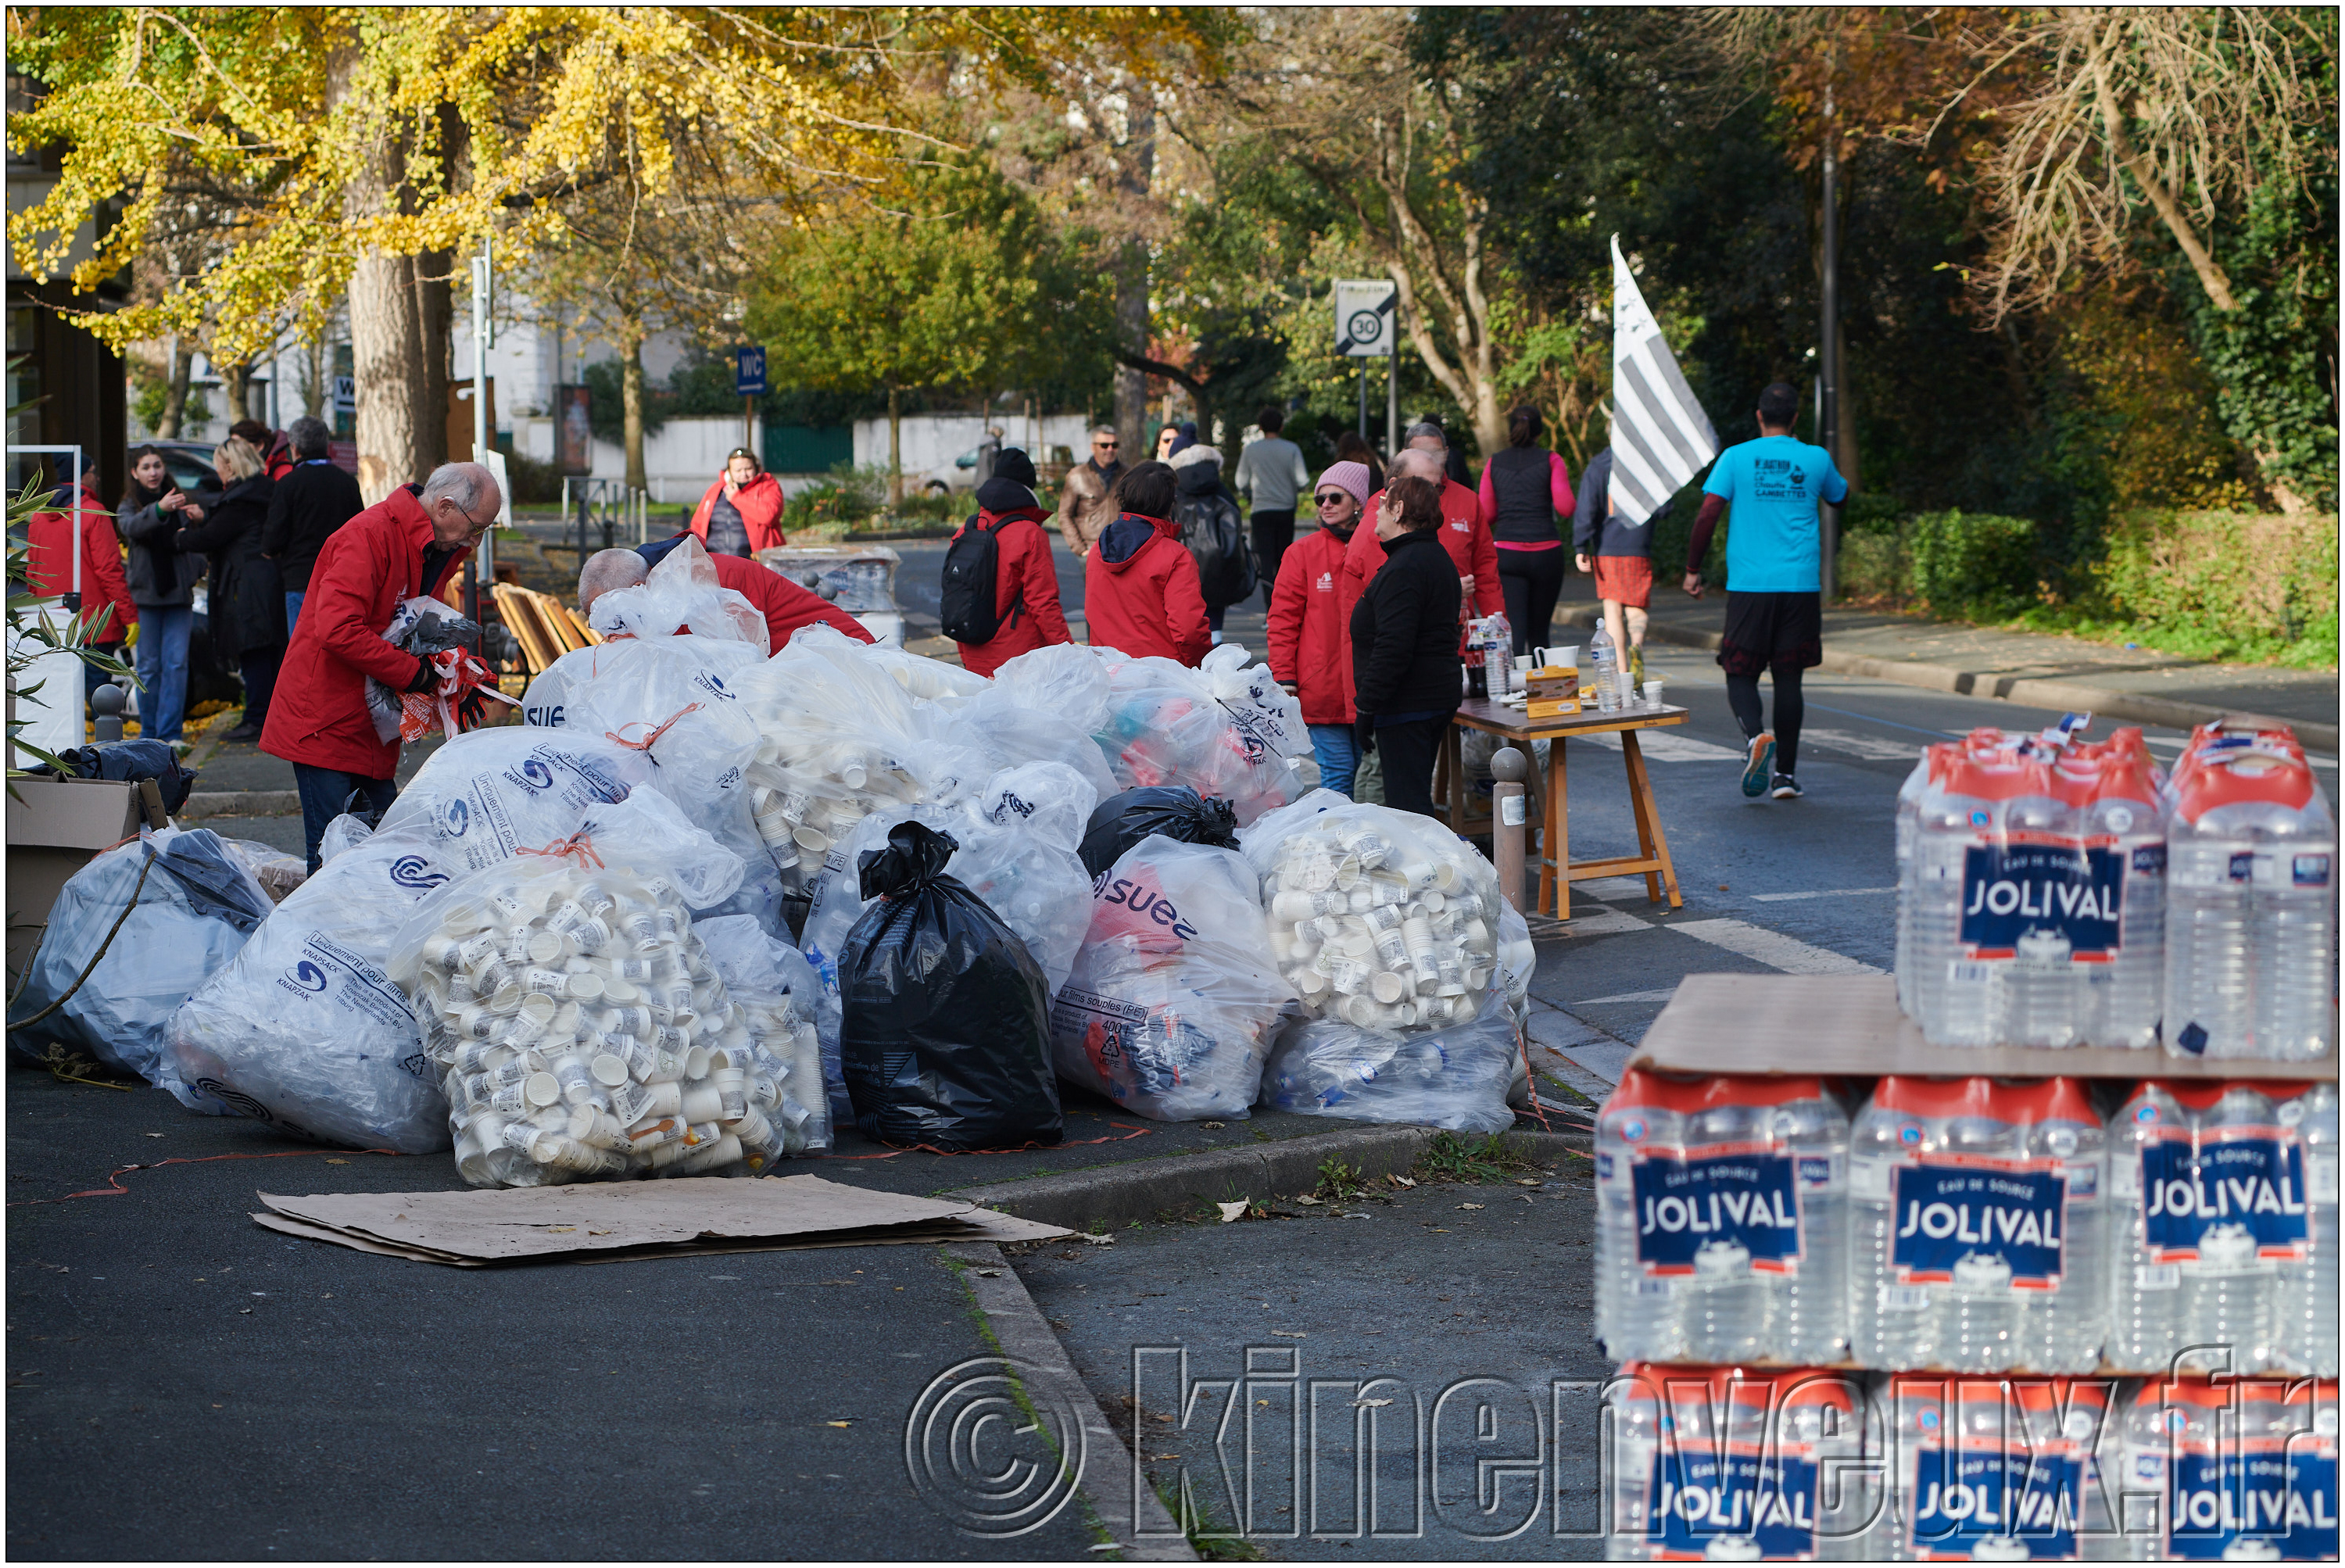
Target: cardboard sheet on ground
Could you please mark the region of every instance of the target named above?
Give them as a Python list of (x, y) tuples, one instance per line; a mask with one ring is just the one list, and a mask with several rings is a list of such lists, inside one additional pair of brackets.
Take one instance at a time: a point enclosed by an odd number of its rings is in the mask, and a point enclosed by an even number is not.
[(269, 1211), (251, 1217), (271, 1230), (377, 1254), (466, 1267), (553, 1258), (593, 1262), (754, 1251), (970, 1240), (1006, 1242), (1055, 1239), (1077, 1233), (979, 1207), (965, 1201), (873, 1191), (802, 1175), (749, 1179), (710, 1177), (523, 1188), (280, 1196), (259, 1192)]

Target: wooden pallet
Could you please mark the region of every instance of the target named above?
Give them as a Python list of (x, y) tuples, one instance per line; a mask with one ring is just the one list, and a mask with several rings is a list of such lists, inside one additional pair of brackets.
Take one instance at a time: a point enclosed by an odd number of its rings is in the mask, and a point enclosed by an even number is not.
[(531, 675), (540, 674), (565, 653), (601, 643), (602, 639), (574, 610), (553, 596), (512, 584), (495, 584), (494, 594), (502, 619), (521, 644)]

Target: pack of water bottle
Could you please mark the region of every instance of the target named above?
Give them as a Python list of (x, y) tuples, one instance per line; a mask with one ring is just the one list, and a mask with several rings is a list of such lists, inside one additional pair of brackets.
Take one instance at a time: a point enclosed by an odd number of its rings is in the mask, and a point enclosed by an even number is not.
[(1596, 1317), (1599, 1336), (1615, 1360), (1827, 1363), (1846, 1358), (1849, 1326), (1847, 1214), (1850, 1124), (1846, 1114), (1819, 1079), (1794, 1077), (1677, 1078), (1630, 1069), (1599, 1113), (1596, 1135), (1598, 1203)]
[(1901, 790), (1898, 813), (1899, 901), (1896, 968), (1901, 1003), (1934, 1044), (2148, 1047), (2157, 1042), (2164, 953), (2166, 848), (2157, 772), (2137, 729), (2121, 729), (2106, 743), (2076, 739), (2089, 716), (2072, 715), (2060, 725), (2031, 738), (1985, 730), (1930, 748)]
[(2110, 1123), (2109, 1195), (2113, 1257), (2107, 1362), (2144, 1375), (2164, 1373), (2193, 1347), (2222, 1347), (2231, 1373), (2339, 1373), (2339, 1095), (2335, 1084), (2153, 1081), (2140, 1084)]
[(2115, 1489), (2136, 1502), (2127, 1512), (2126, 1554), (2137, 1560), (2201, 1561), (2335, 1561), (2339, 1553), (2339, 1390), (2334, 1380), (2185, 1378), (2142, 1382), (2134, 1389), (2122, 1414)]
[(2098, 1365), (2106, 1319), (2104, 1125), (2080, 1081), (2058, 1078), (2032, 1082), (1887, 1076), (1880, 1079), (1853, 1123), (1849, 1157), (1851, 1340), (1857, 1363), (1883, 1369), (2087, 1371)]
[(2243, 730), (2213, 724), (2197, 729), (2173, 773), (2168, 826), (2170, 905), (2165, 983), (2165, 1037), (2169, 1050), (2194, 1056), (2310, 1061), (2336, 1044), (2336, 828), (2327, 800), (2292, 731)]
[(2110, 1435), (2114, 1380), (2052, 1378), (1979, 1378), (1906, 1373), (1891, 1379), (1875, 1392), (1886, 1449), (1883, 1464), (1891, 1481), (1886, 1505), (1876, 1512), (1854, 1557), (1873, 1561), (2080, 1561), (2121, 1557), (2127, 1543), (2116, 1533), (2115, 1498), (2100, 1462)]
[(1606, 1557), (1617, 1561), (1710, 1560), (1853, 1560), (1864, 1554), (1867, 1522), (1879, 1509), (1879, 1481), (1865, 1466), (1864, 1391), (1851, 1374), (1829, 1371), (1768, 1372), (1736, 1367), (1693, 1368), (1631, 1364), (1606, 1390), (1615, 1438), (1607, 1483)]

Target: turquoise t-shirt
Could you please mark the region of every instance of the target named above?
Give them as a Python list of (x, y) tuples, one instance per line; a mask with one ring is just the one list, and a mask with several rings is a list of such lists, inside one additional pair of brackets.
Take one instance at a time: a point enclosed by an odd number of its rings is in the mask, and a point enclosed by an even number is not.
[(1704, 487), (1706, 494), (1724, 497), (1731, 505), (1727, 545), (1728, 589), (1738, 592), (1817, 592), (1820, 587), (1819, 500), (1836, 504), (1845, 500), (1848, 487), (1825, 450), (1782, 434), (1737, 444), (1720, 455)]

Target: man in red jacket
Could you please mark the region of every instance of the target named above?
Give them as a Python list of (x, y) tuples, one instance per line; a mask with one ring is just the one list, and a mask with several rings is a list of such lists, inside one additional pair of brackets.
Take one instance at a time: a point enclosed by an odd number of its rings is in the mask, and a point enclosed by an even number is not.
[(688, 531), (700, 538), (713, 555), (753, 556), (756, 552), (787, 544), (781, 523), (786, 498), (773, 476), (763, 472), (757, 459), (746, 448), (735, 448), (728, 455), (725, 473), (704, 495), (690, 521)]
[[(869, 645), (877, 640), (858, 620), (834, 605), (763, 565), (738, 555), (711, 553), (710, 559), (720, 586), (743, 594), (766, 620), (770, 653), (778, 653), (799, 627), (817, 623), (827, 624), (855, 640)], [(590, 587), (588, 573), (582, 568), (579, 593), (580, 615), (586, 615), (599, 593), (643, 581), (651, 565), (656, 565), (689, 534), (632, 549), (598, 553), (587, 565), (610, 557)], [(619, 557), (633, 555), (642, 565), (630, 575)]]
[[(80, 532), (82, 610), (76, 622), (89, 628), (89, 642), (102, 654), (120, 657), (122, 643), (139, 618), (127, 589), (123, 570), (123, 553), (113, 518), (98, 500), (95, 470), (84, 470), (74, 512)], [(65, 512), (46, 510), (35, 514), (26, 524), (27, 554), (26, 587), (36, 597), (61, 596), (73, 589), (73, 526)], [(94, 690), (100, 678), (95, 667), (85, 666), (85, 687)]]
[[(1443, 440), (1437, 426), (1413, 426), (1407, 448), (1395, 459), (1387, 477), (1412, 473), (1442, 487), (1443, 524), (1438, 535), (1456, 565), (1464, 591), (1460, 616), (1486, 616), (1504, 610), (1503, 588), (1497, 574), (1495, 542), (1475, 491), (1447, 480), (1444, 467), (1444, 448), (1434, 445)], [(1353, 603), (1385, 561), (1386, 554), (1371, 527), (1355, 531), (1347, 552), (1346, 571), (1357, 584), (1350, 590)], [(1368, 503), (1365, 514), (1374, 518), (1381, 499), (1381, 492)]]
[(1150, 460), (1121, 475), (1109, 500), (1117, 513), (1086, 558), (1084, 612), (1091, 645), (1114, 648), (1134, 657), (1164, 657), (1196, 667), (1213, 645), (1194, 558), (1183, 544), (1172, 518), (1176, 478), (1168, 464)]
[(975, 493), (980, 510), (954, 534), (956, 544), (972, 530), (994, 535), (996, 549), (995, 601), (996, 634), (983, 643), (956, 642), (965, 668), (989, 677), (1008, 659), (1042, 647), (1073, 642), (1064, 616), (1048, 532), (1042, 525), (1047, 514), (1032, 491), (1037, 473), (1025, 451), (1006, 447), (995, 456), (992, 477)]
[(502, 501), (495, 480), (485, 466), (466, 463), (442, 465), (422, 484), (402, 486), (340, 527), (321, 546), (269, 711), (259, 748), (292, 763), (302, 809), (310, 869), (318, 870), (320, 836), (355, 791), (378, 813), (395, 800), (400, 742), (380, 740), (364, 695), (370, 676), (398, 693), (431, 690), (438, 672), (431, 662), (397, 648), (382, 637), (398, 606), (411, 596), (437, 594), (496, 519)]
[(1355, 715), (1349, 681), (1352, 661), (1347, 617), (1338, 613), (1338, 588), (1347, 545), (1363, 517), (1369, 489), (1369, 470), (1357, 462), (1338, 462), (1323, 473), (1314, 494), (1320, 525), (1291, 545), (1282, 558), (1268, 615), (1269, 661), (1275, 679), (1300, 700), (1324, 787), (1349, 797), (1358, 765), (1354, 732)]

